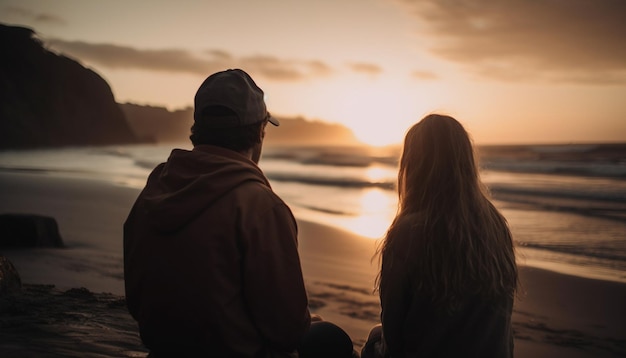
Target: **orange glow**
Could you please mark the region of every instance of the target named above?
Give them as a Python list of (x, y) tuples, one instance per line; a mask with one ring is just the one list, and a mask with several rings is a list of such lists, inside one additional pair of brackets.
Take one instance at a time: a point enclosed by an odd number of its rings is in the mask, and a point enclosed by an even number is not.
[(380, 189), (371, 189), (364, 192), (361, 199), (361, 206), (360, 210), (361, 214), (357, 217), (343, 220), (339, 225), (350, 231), (365, 237), (375, 239), (380, 239), (385, 233), (393, 217), (394, 199), (393, 201), (392, 196)]
[(347, 81), (345, 86), (332, 87), (337, 95), (335, 101), (333, 115), (342, 119), (342, 123), (349, 127), (360, 141), (373, 146), (382, 146), (400, 143), (407, 127), (416, 119), (416, 114), (424, 110), (422, 101), (415, 98), (416, 91), (393, 79), (386, 80), (382, 79), (376, 82), (351, 79)]
[(390, 170), (382, 167), (376, 166), (370, 166), (366, 171), (365, 176), (366, 174), (367, 179), (373, 182), (377, 182), (382, 180), (388, 177), (393, 177), (393, 172), (390, 176)]

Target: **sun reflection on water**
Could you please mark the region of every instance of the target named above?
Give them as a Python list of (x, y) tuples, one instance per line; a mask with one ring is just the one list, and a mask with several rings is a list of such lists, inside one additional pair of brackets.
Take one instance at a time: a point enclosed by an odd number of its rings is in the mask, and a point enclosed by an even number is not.
[(387, 179), (391, 176), (392, 178), (396, 171), (392, 171), (390, 168), (386, 168), (379, 166), (371, 166), (366, 169), (365, 173), (365, 177), (371, 182), (378, 182)]
[(364, 191), (360, 199), (360, 214), (357, 216), (340, 218), (338, 224), (342, 227), (361, 236), (374, 239), (379, 239), (383, 237), (392, 220), (395, 211), (395, 202), (392, 195), (385, 191), (377, 188), (373, 188)]

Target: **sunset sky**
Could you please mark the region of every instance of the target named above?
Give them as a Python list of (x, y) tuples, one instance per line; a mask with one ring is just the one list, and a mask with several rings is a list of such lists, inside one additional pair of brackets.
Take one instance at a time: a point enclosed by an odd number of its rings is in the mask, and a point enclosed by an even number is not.
[(626, 0), (504, 0), (500, 1), (354, 0), (285, 0), (171, 1), (0, 0), (0, 23), (32, 27), (50, 50), (70, 56), (100, 74), (111, 86), (117, 101), (163, 106), (173, 110), (191, 105), (197, 87), (210, 73), (228, 68), (241, 68), (249, 72), (266, 93), (269, 110), (279, 116), (296, 116), (346, 124), (360, 139), (373, 144), (386, 144), (400, 141), (408, 127), (429, 112), (448, 113), (461, 121), (479, 144), (611, 142), (626, 141)]

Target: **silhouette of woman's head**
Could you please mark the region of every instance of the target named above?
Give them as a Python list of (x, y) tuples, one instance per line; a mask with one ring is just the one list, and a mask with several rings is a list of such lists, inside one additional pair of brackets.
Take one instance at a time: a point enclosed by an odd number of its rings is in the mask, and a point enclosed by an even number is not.
[(414, 212), (426, 209), (435, 209), (450, 210), (458, 200), (469, 200), (478, 186), (478, 176), (472, 144), (468, 134), (460, 123), (450, 116), (435, 114), (430, 114), (409, 129), (406, 135), (400, 165), (398, 177), (398, 188), (402, 212)]

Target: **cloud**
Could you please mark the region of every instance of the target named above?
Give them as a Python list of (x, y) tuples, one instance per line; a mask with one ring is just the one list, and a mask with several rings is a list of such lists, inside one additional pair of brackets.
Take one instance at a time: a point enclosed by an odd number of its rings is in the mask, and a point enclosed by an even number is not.
[(155, 71), (184, 73), (204, 75), (228, 68), (244, 68), (249, 72), (274, 80), (283, 81), (298, 81), (316, 77), (330, 75), (333, 71), (331, 67), (320, 61), (287, 60), (265, 55), (257, 55), (237, 58), (227, 51), (219, 50), (208, 50), (199, 55), (182, 49), (139, 49), (131, 47), (111, 44), (96, 44), (79, 41), (67, 41), (59, 39), (50, 39), (45, 42), (53, 49), (77, 59), (113, 69), (134, 69)]
[(206, 53), (207, 54), (213, 57), (220, 58), (224, 60), (232, 60), (232, 55), (226, 51), (218, 50), (212, 49), (214, 50), (207, 50)]
[(420, 70), (417, 70), (412, 72), (412, 77), (421, 80), (432, 80), (439, 79), (439, 76), (433, 72)]
[(382, 68), (379, 66), (375, 64), (367, 63), (351, 63), (347, 65), (355, 72), (369, 75), (374, 76), (378, 75), (383, 72)]
[(626, 83), (626, 0), (515, 0), (501, 1), (479, 0), (470, 1), (452, 0), (431, 1), (415, 0), (397, 0), (409, 7), (425, 27), (428, 34), (436, 40), (430, 50), (439, 57), (465, 65), (468, 69), (481, 76), (507, 80), (514, 80), (526, 78), (536, 78), (553, 81), (587, 83)]
[(56, 39), (50, 39), (45, 42), (53, 49), (58, 50), (62, 53), (66, 53), (70, 56), (110, 68), (117, 69), (123, 69), (136, 68), (157, 71), (185, 72), (190, 73), (204, 73), (207, 69), (219, 63), (223, 59), (218, 55), (210, 53), (208, 61), (195, 57), (185, 50), (176, 49), (154, 50), (139, 50), (131, 47), (108, 44), (95, 44), (79, 41), (68, 41)]
[(38, 23), (65, 24), (66, 22), (64, 19), (56, 15), (47, 13), (38, 13), (26, 8), (15, 6), (7, 6), (2, 8), (5, 15), (14, 16), (23, 19), (27, 19), (32, 20)]
[(297, 81), (330, 75), (333, 71), (331, 67), (320, 61), (285, 60), (270, 56), (261, 56), (242, 57), (239, 61), (242, 67), (266, 77), (270, 79), (288, 81)]

